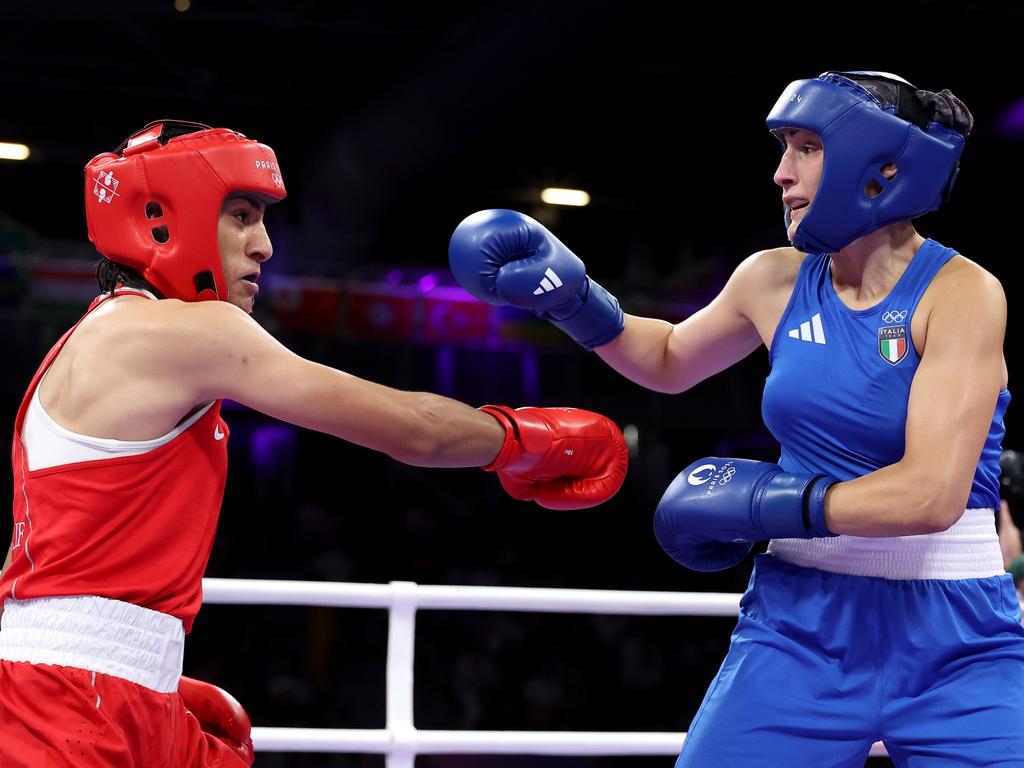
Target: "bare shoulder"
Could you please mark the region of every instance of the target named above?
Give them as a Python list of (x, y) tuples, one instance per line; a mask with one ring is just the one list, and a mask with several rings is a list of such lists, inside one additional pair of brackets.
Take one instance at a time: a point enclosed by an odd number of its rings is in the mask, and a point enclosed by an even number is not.
[(131, 308), (139, 325), (149, 333), (160, 334), (161, 338), (172, 338), (186, 336), (204, 336), (216, 332), (244, 326), (254, 322), (244, 311), (227, 302), (218, 301), (187, 302), (174, 299), (166, 299), (154, 302), (137, 302)]
[(163, 299), (155, 302), (138, 302), (133, 305), (140, 310), (145, 310), (148, 316), (158, 319), (172, 319), (177, 323), (183, 323), (187, 324), (197, 322), (221, 321), (232, 318), (249, 318), (246, 313), (234, 305), (224, 301), (204, 301), (188, 302), (175, 299)]
[(775, 287), (792, 287), (802, 263), (807, 255), (792, 247), (781, 247), (756, 252), (747, 257), (735, 270), (733, 278), (742, 286), (748, 285), (759, 290)]
[(206, 359), (213, 350), (242, 342), (247, 334), (266, 334), (242, 309), (221, 301), (187, 302), (171, 299), (156, 301), (135, 299), (112, 302), (99, 308), (83, 324), (89, 344), (108, 350), (119, 350), (124, 356), (147, 366), (168, 364), (179, 365), (191, 358)]
[(735, 270), (722, 294), (723, 299), (754, 323), (763, 337), (770, 339), (770, 333), (789, 300), (800, 266), (807, 256), (793, 247), (784, 247), (758, 251), (746, 258)]
[(920, 338), (924, 348), (928, 348), (927, 340), (939, 333), (938, 338), (954, 340), (970, 335), (973, 339), (991, 339), (1002, 343), (1007, 317), (1007, 301), (1003, 287), (997, 278), (978, 264), (960, 255), (956, 255), (939, 270), (921, 299), (917, 315), (922, 315), (923, 324), (914, 330), (915, 336)]
[(970, 314), (987, 311), (1004, 316), (1006, 312), (1006, 297), (1002, 284), (993, 274), (977, 263), (959, 254), (952, 258), (939, 270), (922, 300), (927, 303), (929, 309), (941, 308)]
[(1000, 281), (990, 272), (982, 266), (961, 254), (957, 254), (946, 263), (939, 271), (936, 276), (936, 281), (948, 286), (959, 285), (980, 290), (997, 291), (1000, 295), (1004, 293)]

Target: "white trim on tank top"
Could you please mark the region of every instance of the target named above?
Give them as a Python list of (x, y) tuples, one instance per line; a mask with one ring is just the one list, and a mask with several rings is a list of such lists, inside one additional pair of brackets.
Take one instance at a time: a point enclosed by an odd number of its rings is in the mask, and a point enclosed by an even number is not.
[(21, 436), (25, 449), (29, 472), (66, 464), (115, 458), (137, 455), (152, 451), (170, 442), (200, 419), (214, 403), (209, 403), (163, 436), (149, 440), (129, 441), (83, 435), (67, 429), (59, 424), (45, 411), (39, 399), (39, 385), (33, 393), (23, 424)]

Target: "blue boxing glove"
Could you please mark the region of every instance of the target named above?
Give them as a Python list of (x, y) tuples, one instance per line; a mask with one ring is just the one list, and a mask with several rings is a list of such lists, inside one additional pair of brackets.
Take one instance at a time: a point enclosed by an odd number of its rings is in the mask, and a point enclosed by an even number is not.
[(698, 571), (716, 571), (737, 565), (750, 552), (753, 542), (774, 538), (808, 538), (833, 536), (825, 524), (824, 509), (826, 491), (839, 480), (826, 475), (786, 473), (776, 464), (751, 460), (708, 457), (689, 465), (673, 480), (660, 501), (655, 514), (654, 526), (657, 540), (666, 553), (682, 565)]
[(510, 305), (529, 310), (560, 328), (586, 349), (591, 350), (616, 338), (624, 329), (624, 316), (616, 298), (587, 276), (583, 262), (536, 220), (512, 210), (492, 209), (477, 212), (463, 220), (454, 231), (449, 246), (449, 261), (451, 269), (460, 284), (477, 298), (495, 305)]

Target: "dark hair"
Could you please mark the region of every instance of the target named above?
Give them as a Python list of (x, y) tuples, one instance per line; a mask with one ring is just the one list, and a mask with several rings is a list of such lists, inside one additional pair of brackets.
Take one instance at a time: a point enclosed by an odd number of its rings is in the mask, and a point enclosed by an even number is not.
[(877, 76), (858, 73), (842, 72), (843, 76), (855, 81), (883, 104), (895, 106), (896, 115), (926, 130), (928, 122), (934, 121), (961, 134), (967, 139), (973, 127), (974, 119), (966, 105), (946, 88), (938, 93), (916, 88), (908, 83)]
[(162, 294), (145, 279), (140, 272), (130, 267), (112, 261), (105, 257), (101, 257), (96, 268), (97, 281), (101, 292), (106, 293), (112, 291), (119, 286), (147, 290), (162, 298)]

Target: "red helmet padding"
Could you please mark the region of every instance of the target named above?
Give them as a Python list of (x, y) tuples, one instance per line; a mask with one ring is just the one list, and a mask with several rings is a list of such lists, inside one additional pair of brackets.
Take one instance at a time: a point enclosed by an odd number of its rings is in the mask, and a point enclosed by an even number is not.
[(99, 154), (86, 165), (86, 214), (89, 237), (98, 251), (109, 260), (135, 269), (164, 296), (190, 301), (228, 297), (218, 244), (218, 219), (222, 204), (230, 193), (247, 193), (269, 202), (281, 201), (287, 194), (273, 149), (225, 128), (210, 128), (174, 137), (161, 146), (159, 140), (164, 124), (154, 124), (131, 136), (121, 152)]

